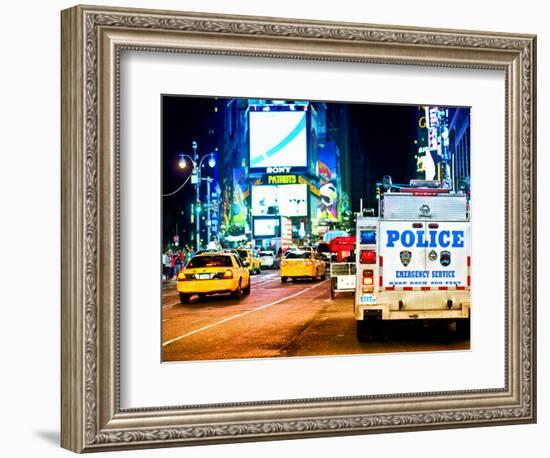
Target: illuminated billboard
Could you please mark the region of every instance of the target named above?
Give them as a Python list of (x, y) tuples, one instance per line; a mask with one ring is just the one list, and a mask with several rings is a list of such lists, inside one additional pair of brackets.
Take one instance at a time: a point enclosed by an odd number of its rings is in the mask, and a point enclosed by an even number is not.
[(290, 217), (307, 216), (308, 212), (307, 195), (307, 184), (295, 184), (291, 185), (252, 185), (252, 216), (285, 216)]
[(318, 156), (318, 168), (320, 179), (320, 197), (317, 214), (319, 221), (324, 222), (334, 222), (338, 221), (338, 206), (340, 201), (341, 187), (339, 183), (338, 170), (338, 158), (339, 154), (337, 145), (333, 142), (319, 143)]
[(280, 218), (276, 217), (271, 218), (253, 218), (253, 235), (255, 238), (268, 237), (280, 237)]
[(307, 167), (307, 144), (306, 111), (250, 111), (249, 116), (249, 128), (250, 168), (283, 167)]

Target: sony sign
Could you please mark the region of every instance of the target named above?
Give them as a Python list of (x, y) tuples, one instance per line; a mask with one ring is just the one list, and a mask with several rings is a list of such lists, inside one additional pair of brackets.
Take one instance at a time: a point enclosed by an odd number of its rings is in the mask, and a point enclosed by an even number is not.
[(271, 166), (266, 168), (266, 173), (270, 174), (285, 173), (290, 173), (292, 168), (292, 167), (275, 166)]

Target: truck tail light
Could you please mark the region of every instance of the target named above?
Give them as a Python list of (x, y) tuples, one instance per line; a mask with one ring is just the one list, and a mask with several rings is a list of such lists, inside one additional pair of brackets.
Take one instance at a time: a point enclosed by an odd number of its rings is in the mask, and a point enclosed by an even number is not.
[(374, 271), (372, 270), (364, 270), (363, 273), (363, 285), (369, 286), (374, 285)]
[(361, 244), (376, 244), (376, 231), (374, 230), (362, 230), (360, 233), (360, 238)]
[(361, 264), (375, 264), (376, 262), (376, 251), (374, 250), (361, 250), (360, 255), (360, 260)]
[(230, 270), (226, 270), (223, 275), (223, 278), (226, 279), (232, 279), (233, 277), (233, 272)]

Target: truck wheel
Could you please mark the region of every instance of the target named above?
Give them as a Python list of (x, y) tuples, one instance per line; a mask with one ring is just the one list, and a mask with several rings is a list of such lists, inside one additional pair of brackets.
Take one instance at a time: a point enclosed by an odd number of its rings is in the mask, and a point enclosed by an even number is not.
[(387, 340), (387, 335), (386, 335), (388, 323), (376, 318), (368, 318), (368, 319), (357, 321), (357, 337), (359, 342), (376, 341)]
[(458, 338), (461, 339), (469, 339), (470, 337), (470, 318), (466, 318), (468, 319), (457, 319), (456, 322), (456, 333)]
[(190, 295), (182, 293), (179, 293), (180, 301), (182, 304), (189, 303), (190, 297)]
[(360, 342), (367, 342), (369, 339), (369, 330), (368, 321), (366, 320), (358, 320), (357, 322), (356, 320), (357, 328), (357, 340)]
[(281, 277), (281, 283), (285, 284), (287, 281), (287, 277)]

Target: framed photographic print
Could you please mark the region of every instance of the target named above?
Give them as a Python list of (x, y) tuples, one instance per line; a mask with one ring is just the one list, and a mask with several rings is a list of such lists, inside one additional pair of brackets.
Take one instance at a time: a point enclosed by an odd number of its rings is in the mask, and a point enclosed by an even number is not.
[(80, 6), (62, 11), (62, 447), (78, 452), (533, 422), (536, 418), (535, 91), (536, 38), (526, 35), (143, 10)]
[[(470, 108), (239, 98), (162, 95), (162, 242), (163, 248), (162, 361), (177, 361), (264, 358), (469, 349), (470, 289)], [(188, 154), (181, 151), (186, 139), (192, 139)]]

